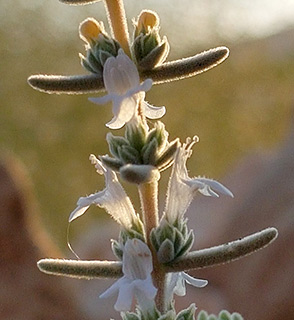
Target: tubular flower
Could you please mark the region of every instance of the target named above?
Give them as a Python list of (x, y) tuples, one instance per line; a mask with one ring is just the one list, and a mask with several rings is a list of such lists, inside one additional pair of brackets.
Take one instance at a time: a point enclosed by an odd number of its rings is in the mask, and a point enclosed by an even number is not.
[(80, 216), (84, 214), (90, 205), (94, 204), (105, 209), (118, 223), (127, 229), (131, 229), (134, 221), (139, 220), (136, 214), (132, 204), (129, 198), (126, 194), (123, 188), (119, 182), (116, 175), (114, 171), (104, 166), (94, 155), (90, 155), (91, 164), (95, 164), (96, 171), (100, 174), (104, 174), (105, 178), (106, 188), (99, 192), (90, 195), (86, 197), (81, 197), (77, 202), (77, 208), (70, 214), (69, 221), (70, 222), (74, 220)]
[(145, 243), (138, 239), (128, 239), (123, 250), (122, 268), (124, 276), (118, 280), (102, 294), (101, 293), (100, 298), (107, 298), (114, 295), (118, 292), (118, 297), (114, 307), (118, 311), (129, 311), (131, 308), (132, 302), (135, 296), (142, 311), (150, 309), (150, 306), (154, 306), (154, 301), (157, 291), (152, 282), (151, 272), (153, 271), (151, 251)]
[(111, 57), (106, 60), (103, 70), (103, 81), (108, 94), (102, 97), (96, 98), (89, 98), (90, 101), (99, 104), (103, 104), (112, 101), (113, 106), (112, 110), (114, 116), (112, 120), (105, 125), (112, 129), (119, 129), (127, 122), (137, 115), (138, 108), (140, 107), (143, 115), (151, 119), (156, 119), (162, 117), (165, 113), (165, 107), (155, 107), (150, 105), (144, 101), (145, 94), (152, 86), (152, 79), (146, 79), (141, 85), (138, 71), (135, 65), (129, 57), (120, 48), (117, 57)]
[(231, 191), (217, 181), (210, 179), (198, 177), (191, 178), (188, 176), (188, 172), (186, 166), (187, 159), (192, 155), (192, 148), (195, 143), (198, 142), (198, 137), (194, 136), (193, 139), (189, 138), (187, 140), (182, 146), (178, 148), (175, 158), (167, 192), (167, 196), (166, 205), (164, 210), (166, 219), (171, 223), (173, 223), (182, 218), (194, 197), (198, 192), (206, 196), (219, 197), (218, 193), (234, 197)]
[(167, 291), (166, 301), (172, 301), (173, 299), (173, 295), (175, 294), (179, 296), (185, 296), (186, 294), (186, 290), (185, 283), (187, 283), (193, 286), (198, 288), (202, 288), (206, 286), (209, 282), (207, 280), (199, 279), (193, 277), (189, 275), (185, 272), (177, 272), (175, 273), (169, 273), (167, 277), (167, 288), (166, 293)]

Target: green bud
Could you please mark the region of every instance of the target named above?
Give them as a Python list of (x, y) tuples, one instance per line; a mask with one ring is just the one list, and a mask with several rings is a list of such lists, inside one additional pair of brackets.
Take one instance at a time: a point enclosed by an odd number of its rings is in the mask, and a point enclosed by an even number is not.
[(79, 33), (82, 40), (86, 42), (86, 57), (80, 55), (82, 65), (89, 71), (96, 74), (102, 75), (103, 69), (104, 64), (108, 58), (113, 56), (116, 57), (118, 53), (120, 47), (118, 43), (115, 39), (110, 38), (107, 34), (105, 30), (102, 22), (97, 22), (94, 18), (89, 18), (80, 23)]
[(134, 39), (132, 47), (133, 52), (139, 68), (142, 70), (150, 70), (164, 62), (169, 52), (169, 45), (165, 36), (162, 41), (159, 34), (159, 19), (158, 15), (154, 12), (149, 10), (143, 10), (140, 14), (137, 21), (134, 21), (135, 30), (134, 35)]
[(157, 253), (157, 256), (160, 263), (167, 263), (174, 260), (175, 256), (174, 251), (174, 246), (173, 242), (168, 239), (165, 239), (161, 244)]
[(208, 318), (208, 313), (207, 312), (202, 310), (203, 311), (200, 311), (198, 315), (197, 320), (207, 320)]
[(228, 311), (224, 310), (219, 313), (219, 317), (217, 317), (221, 320), (231, 320), (231, 316)]

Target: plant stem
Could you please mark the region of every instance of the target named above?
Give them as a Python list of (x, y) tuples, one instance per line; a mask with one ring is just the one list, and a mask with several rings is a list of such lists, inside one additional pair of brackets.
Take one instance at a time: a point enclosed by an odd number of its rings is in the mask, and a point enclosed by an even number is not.
[(158, 226), (158, 198), (158, 181), (153, 181), (139, 185), (138, 189), (139, 191), (140, 198), (142, 210), (143, 222), (145, 230), (146, 241), (148, 245), (151, 245), (150, 240), (150, 233), (152, 229)]
[(125, 53), (126, 54), (131, 57), (130, 49), (129, 44), (129, 36), (126, 17), (123, 0), (104, 0), (104, 2), (106, 10), (109, 23), (114, 37), (120, 44)]
[(164, 312), (165, 310), (165, 276), (166, 274), (163, 267), (158, 261), (157, 254), (153, 247), (151, 243), (150, 237), (150, 233), (153, 228), (157, 227), (159, 222), (158, 213), (158, 181), (156, 180), (151, 181), (151, 182), (139, 185), (138, 189), (139, 191), (140, 198), (142, 210), (143, 221), (145, 232), (145, 236), (146, 242), (150, 249), (152, 253), (153, 265), (153, 271), (152, 275), (154, 284), (158, 290), (156, 300), (157, 307), (159, 311)]

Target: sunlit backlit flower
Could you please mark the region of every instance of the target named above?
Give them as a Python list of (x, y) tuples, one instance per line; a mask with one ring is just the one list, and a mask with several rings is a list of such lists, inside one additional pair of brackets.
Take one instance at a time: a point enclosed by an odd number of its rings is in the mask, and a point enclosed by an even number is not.
[(112, 111), (114, 116), (112, 120), (105, 125), (112, 129), (119, 129), (127, 122), (137, 115), (139, 106), (142, 114), (151, 119), (156, 119), (162, 117), (165, 113), (165, 107), (155, 107), (150, 105), (144, 100), (146, 91), (150, 90), (152, 83), (152, 79), (146, 79), (141, 85), (138, 71), (135, 65), (129, 57), (120, 48), (117, 57), (111, 57), (106, 60), (103, 70), (103, 76), (104, 84), (108, 94), (102, 97), (96, 98), (89, 98), (90, 101), (99, 104), (104, 104), (111, 101), (113, 105)]
[(152, 282), (151, 273), (153, 269), (151, 251), (145, 243), (138, 239), (128, 239), (123, 250), (123, 272), (124, 276), (117, 281), (100, 296), (100, 298), (107, 298), (118, 293), (118, 297), (114, 307), (118, 311), (129, 311), (131, 307), (134, 298), (136, 298), (141, 310), (150, 310), (150, 307), (154, 307), (154, 301), (157, 291)]
[(172, 223), (182, 218), (194, 197), (198, 192), (206, 196), (219, 197), (218, 193), (219, 193), (233, 197), (232, 192), (220, 183), (214, 180), (200, 177), (190, 178), (186, 167), (186, 161), (191, 156), (193, 145), (198, 141), (198, 137), (194, 137), (193, 139), (189, 139), (180, 147), (178, 149), (173, 166), (168, 188), (166, 205), (165, 210), (165, 216), (170, 223)]
[(90, 205), (94, 204), (105, 209), (118, 223), (127, 229), (130, 229), (132, 226), (134, 221), (138, 219), (132, 204), (129, 198), (126, 194), (123, 188), (119, 182), (116, 175), (114, 171), (106, 167), (92, 154), (90, 157), (92, 164), (95, 164), (96, 171), (100, 174), (104, 174), (105, 178), (106, 188), (99, 192), (90, 195), (86, 197), (82, 197), (78, 200), (77, 204), (77, 208), (70, 214), (69, 221), (70, 222), (83, 215)]

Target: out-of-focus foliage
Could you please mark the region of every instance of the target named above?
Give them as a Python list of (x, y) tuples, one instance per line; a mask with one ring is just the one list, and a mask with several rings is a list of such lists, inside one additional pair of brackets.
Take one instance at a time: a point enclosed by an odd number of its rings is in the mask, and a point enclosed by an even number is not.
[[(29, 170), (35, 184), (37, 196), (40, 202), (44, 220), (50, 231), (60, 243), (65, 243), (67, 219), (79, 196), (104, 188), (104, 180), (96, 174), (88, 159), (89, 153), (103, 154), (108, 152), (105, 136), (108, 131), (104, 124), (112, 118), (111, 106), (98, 106), (89, 102), (86, 96), (49, 95), (35, 91), (27, 85), (26, 80), (29, 75), (37, 73), (60, 74), (76, 74), (85, 72), (79, 64), (78, 52), (83, 52), (83, 44), (78, 38), (78, 22), (90, 15), (105, 21), (104, 10), (98, 4), (81, 8), (63, 5), (53, 0), (49, 3), (33, 1), (31, 6), (22, 4), (22, 1), (1, 1), (0, 38), (1, 44), (0, 81), (1, 107), (0, 128), (0, 136), (1, 148), (10, 150), (23, 160)], [(200, 143), (194, 149), (194, 155), (188, 164), (192, 175), (221, 176), (243, 155), (255, 148), (270, 148), (281, 140), (288, 125), (293, 100), (294, 56), (290, 43), (293, 38), (294, 30), (282, 35), (235, 45), (220, 40), (212, 46), (227, 45), (231, 50), (231, 55), (225, 63), (215, 69), (194, 78), (159, 86), (155, 86), (147, 96), (148, 101), (156, 105), (165, 105), (168, 113), (163, 119), (172, 139), (179, 135), (182, 140), (188, 136), (199, 135)], [(207, 46), (195, 44), (189, 46), (190, 51), (192, 47), (194, 52), (186, 52), (184, 47), (181, 51), (172, 51), (172, 57), (187, 56), (209, 48), (211, 44)], [(98, 216), (103, 210), (93, 208), (87, 216)], [(72, 19), (72, 11), (76, 12), (76, 18)], [(89, 221), (85, 217), (79, 225)], [(168, 34), (169, 30), (164, 29), (162, 34)], [(168, 17), (162, 17), (163, 22), (168, 21)], [(66, 16), (62, 15), (68, 10), (70, 14)], [(202, 32), (200, 28), (192, 32)]]

